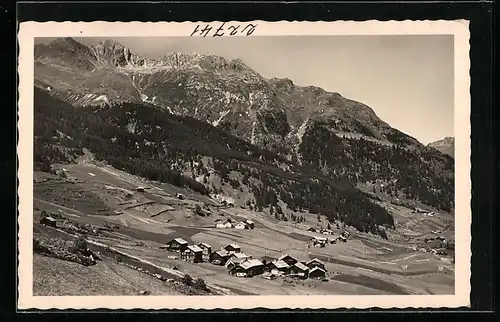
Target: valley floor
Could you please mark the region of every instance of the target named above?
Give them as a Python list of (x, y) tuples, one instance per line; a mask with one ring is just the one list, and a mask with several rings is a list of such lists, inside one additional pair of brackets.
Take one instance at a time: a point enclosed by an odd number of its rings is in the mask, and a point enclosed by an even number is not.
[[(169, 185), (152, 183), (108, 167), (89, 164), (59, 165), (67, 175), (67, 179), (36, 171), (34, 186), (34, 235), (51, 235), (66, 238), (59, 225), (75, 224), (113, 227), (89, 235), (87, 239), (96, 244), (102, 244), (144, 262), (146, 269), (152, 269), (175, 278), (177, 273), (188, 274), (194, 279), (202, 278), (214, 294), (305, 295), (321, 294), (342, 295), (410, 294), (454, 294), (454, 268), (450, 256), (442, 256), (418, 250), (422, 238), (429, 235), (429, 227), (446, 231), (447, 225), (442, 218), (449, 220), (450, 215), (444, 214), (431, 218), (411, 213), (401, 206), (393, 211), (399, 223), (398, 232), (391, 240), (383, 240), (375, 236), (353, 232), (346, 243), (330, 244), (323, 248), (307, 248), (306, 244), (310, 238), (319, 234), (307, 231), (307, 225), (298, 226), (276, 220), (267, 215), (240, 208), (222, 208), (209, 198)], [(34, 295), (131, 295), (143, 291), (153, 295), (186, 294), (183, 290), (170, 283), (116, 262), (111, 255), (102, 254), (102, 260), (92, 267), (40, 255), (34, 253)], [(208, 263), (193, 263), (173, 258), (179, 255), (159, 248), (177, 236), (191, 243), (207, 242), (214, 251), (234, 242), (241, 246), (242, 251), (256, 258), (276, 258), (285, 253), (304, 261), (315, 258), (324, 261), (328, 272), (328, 281), (306, 280), (288, 282), (283, 279), (268, 280), (261, 277), (245, 278), (230, 276), (226, 268)], [(228, 218), (235, 220), (250, 219), (255, 222), (255, 229), (221, 229), (213, 227), (215, 220)], [(39, 224), (41, 210), (60, 215), (57, 228), (46, 227)], [(194, 211), (197, 204), (207, 209), (207, 216), (199, 216)], [(182, 200), (175, 197), (178, 192), (186, 195)], [(144, 191), (135, 191), (138, 186), (144, 187)], [(446, 233), (453, 234), (449, 228)]]

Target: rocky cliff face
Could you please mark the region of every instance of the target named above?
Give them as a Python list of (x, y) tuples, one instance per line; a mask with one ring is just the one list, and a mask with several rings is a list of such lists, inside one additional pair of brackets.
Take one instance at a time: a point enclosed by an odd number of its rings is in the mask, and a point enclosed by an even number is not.
[(452, 137), (447, 137), (445, 138), (428, 144), (428, 146), (437, 150), (444, 154), (454, 157), (454, 138)]
[(363, 104), (314, 86), (300, 87), (288, 79), (266, 79), (239, 60), (229, 60), (216, 56), (193, 53), (175, 53), (156, 59), (141, 58), (120, 44), (110, 41), (104, 41), (94, 46), (84, 46), (71, 38), (57, 40), (47, 45), (36, 45), (35, 50), (35, 85), (50, 91), (51, 94), (76, 106), (128, 103), (144, 103), (156, 106), (171, 114), (191, 117), (208, 123), (260, 147), (276, 153), (299, 164), (321, 172), (330, 177), (349, 181), (361, 187), (368, 182), (380, 181), (385, 193), (395, 198), (407, 198), (419, 200), (436, 207), (448, 209), (453, 201), (453, 162), (448, 158), (422, 145), (415, 139), (393, 128), (378, 117), (371, 108)]

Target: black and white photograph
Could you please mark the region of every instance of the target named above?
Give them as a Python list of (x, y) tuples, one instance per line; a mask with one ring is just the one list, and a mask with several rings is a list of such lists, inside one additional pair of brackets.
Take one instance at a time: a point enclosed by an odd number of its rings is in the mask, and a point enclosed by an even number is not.
[[(397, 296), (401, 303), (413, 296), (454, 296), (469, 288), (470, 222), (468, 169), (469, 145), (467, 132), (469, 111), (459, 112), (458, 105), (468, 108), (468, 93), (457, 94), (457, 77), (467, 75), (468, 64), (458, 68), (457, 57), (468, 57), (468, 47), (458, 47), (457, 36), (449, 33), (370, 34), (371, 27), (349, 34), (347, 26), (343, 33), (265, 34), (273, 23), (189, 23), (165, 34), (143, 32), (153, 27), (137, 25), (127, 36), (127, 25), (102, 28), (101, 34), (81, 22), (70, 25), (81, 33), (53, 23), (52, 29), (32, 27), (27, 70), (25, 107), (32, 123), (25, 137), (33, 172), (26, 175), (27, 205), (21, 215), (32, 229), (22, 243), (29, 252), (31, 298), (50, 297), (53, 306), (58, 297), (88, 297), (139, 298), (140, 302), (157, 296), (181, 299), (215, 296), (244, 299), (250, 296), (351, 296), (356, 295)], [(465, 183), (457, 185), (457, 167), (462, 167)], [(457, 189), (466, 194), (459, 202)], [(458, 260), (465, 268), (458, 273)], [(458, 28), (467, 35), (467, 25)], [(467, 99), (458, 102), (459, 94)]]

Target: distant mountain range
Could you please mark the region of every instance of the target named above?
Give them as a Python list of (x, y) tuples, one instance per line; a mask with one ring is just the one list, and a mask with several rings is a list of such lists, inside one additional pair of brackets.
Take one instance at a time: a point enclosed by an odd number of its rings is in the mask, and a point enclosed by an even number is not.
[(454, 145), (455, 141), (453, 137), (447, 137), (445, 138), (428, 144), (428, 146), (436, 149), (439, 151), (452, 157), (454, 157)]
[[(112, 41), (103, 41), (93, 46), (86, 46), (70, 38), (60, 38), (48, 44), (35, 44), (35, 84), (38, 94), (46, 103), (48, 94), (59, 102), (66, 102), (65, 111), (71, 108), (98, 115), (106, 122), (109, 133), (92, 125), (96, 120), (90, 115), (78, 115), (84, 142), (73, 148), (94, 146), (94, 150), (109, 145), (115, 150), (115, 156), (139, 157), (122, 150), (124, 145), (149, 158), (152, 168), (168, 164), (179, 173), (195, 177), (192, 162), (204, 156), (218, 180), (210, 176), (200, 182), (211, 192), (245, 191), (251, 198), (258, 199), (257, 205), (276, 213), (275, 208), (306, 209), (314, 214), (320, 212), (351, 223), (363, 222), (364, 228), (375, 231), (375, 223), (391, 225), (385, 210), (368, 210), (382, 198), (404, 200), (448, 211), (454, 206), (454, 163), (452, 158), (443, 154), (385, 123), (368, 106), (314, 86), (299, 87), (288, 79), (266, 79), (239, 60), (227, 60), (221, 57), (194, 53), (173, 53), (158, 59), (148, 59), (137, 56), (120, 44)], [(54, 129), (67, 135), (72, 126), (53, 121)], [(126, 165), (115, 159), (116, 165), (137, 173), (139, 165)], [(54, 116), (40, 108), (34, 110), (41, 114), (40, 118), (50, 121)], [(55, 145), (71, 145), (69, 141), (55, 143), (47, 139), (45, 147), (52, 150)], [(199, 142), (206, 142), (209, 146), (218, 141), (216, 150), (204, 149)], [(93, 141), (97, 137), (109, 137), (106, 143)], [(344, 193), (347, 186), (353, 187), (358, 193)], [(377, 220), (369, 220), (371, 213), (380, 213)], [(114, 157), (103, 152), (101, 158), (110, 160)], [(41, 157), (40, 165), (52, 162)], [(121, 138), (111, 134), (124, 131)], [(56, 159), (69, 157), (53, 154)], [(176, 153), (168, 152), (174, 144)], [(53, 130), (39, 128), (40, 133)], [(267, 177), (258, 172), (274, 174)], [(344, 203), (353, 209), (342, 208)], [(183, 132), (174, 134), (173, 128)], [(144, 115), (145, 110), (154, 117)], [(295, 187), (293, 182), (303, 182)]]

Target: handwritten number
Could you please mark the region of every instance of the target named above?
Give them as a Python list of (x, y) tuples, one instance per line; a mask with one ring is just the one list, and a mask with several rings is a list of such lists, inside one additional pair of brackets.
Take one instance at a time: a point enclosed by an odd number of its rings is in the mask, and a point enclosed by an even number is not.
[(199, 25), (197, 25), (193, 32), (192, 32), (190, 36), (193, 36), (198, 30), (199, 32)]
[[(199, 35), (205, 37), (212, 31), (213, 27), (207, 25), (200, 31), (200, 25), (197, 25), (193, 31), (190, 36), (193, 36), (199, 33)], [(246, 32), (246, 36), (252, 35), (258, 25), (249, 24), (239, 31), (242, 34)], [(226, 34), (224, 28), (227, 22), (225, 22), (217, 28), (212, 36), (215, 37), (221, 37)], [(232, 25), (227, 28), (231, 37), (237, 34), (239, 29), (242, 25)]]
[(248, 36), (250, 36), (254, 31), (257, 26), (258, 25), (249, 24), (240, 32), (242, 33), (248, 28), (250, 27), (250, 30), (245, 34)]
[(226, 23), (224, 22), (216, 31), (213, 36), (214, 37), (220, 37), (224, 35), (223, 31), (222, 33), (218, 33), (223, 30), (223, 28)]
[(229, 26), (228, 29), (232, 29), (232, 31), (230, 33), (231, 36), (234, 36), (237, 32), (237, 31), (240, 26), (240, 25), (236, 26)]

